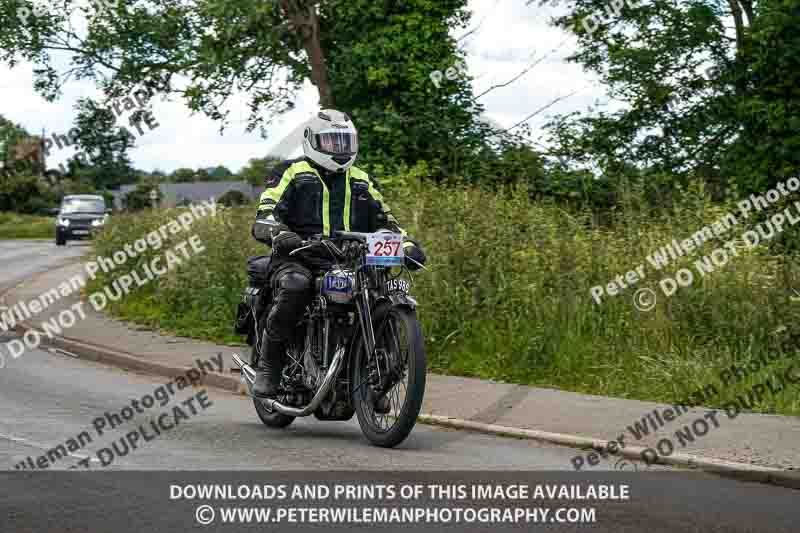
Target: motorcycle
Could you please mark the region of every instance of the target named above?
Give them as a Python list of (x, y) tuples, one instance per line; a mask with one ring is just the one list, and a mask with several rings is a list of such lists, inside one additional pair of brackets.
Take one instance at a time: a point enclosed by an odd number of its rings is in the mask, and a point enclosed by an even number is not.
[[(285, 428), (297, 418), (313, 415), (320, 420), (348, 421), (356, 414), (363, 434), (373, 445), (392, 448), (404, 441), (413, 428), (422, 405), (426, 381), (426, 356), (421, 329), (416, 314), (417, 301), (409, 294), (411, 276), (402, 279), (407, 270), (402, 245), (403, 235), (385, 232), (373, 233), (335, 232), (331, 238), (316, 236), (306, 241), (291, 256), (313, 250), (327, 254), (332, 258), (333, 266), (316, 276), (314, 297), (296, 331), (295, 338), (287, 342), (286, 358), (277, 399), (254, 398), (252, 392), (258, 360), (262, 350), (268, 306), (255, 318), (256, 332), (250, 364), (234, 353), (234, 360), (239, 367), (260, 419), (269, 428)], [(392, 267), (401, 267), (397, 274), (392, 274)]]

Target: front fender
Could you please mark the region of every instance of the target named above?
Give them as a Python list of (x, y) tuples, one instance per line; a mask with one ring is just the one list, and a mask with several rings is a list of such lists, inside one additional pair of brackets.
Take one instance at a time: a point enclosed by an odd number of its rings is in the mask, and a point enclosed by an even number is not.
[[(405, 293), (399, 292), (393, 292), (387, 295), (383, 295), (378, 298), (372, 307), (372, 318), (373, 326), (376, 327), (381, 323), (391, 309), (395, 307), (403, 307), (415, 312), (418, 303), (412, 296)], [(357, 327), (357, 333), (352, 337), (349, 349), (352, 359), (355, 355), (362, 333), (362, 329), (359, 323)]]
[(418, 304), (415, 298), (405, 293), (397, 291), (391, 293), (387, 296), (382, 296), (378, 301), (379, 305), (383, 302), (388, 302), (393, 306), (406, 307), (413, 311), (415, 310)]

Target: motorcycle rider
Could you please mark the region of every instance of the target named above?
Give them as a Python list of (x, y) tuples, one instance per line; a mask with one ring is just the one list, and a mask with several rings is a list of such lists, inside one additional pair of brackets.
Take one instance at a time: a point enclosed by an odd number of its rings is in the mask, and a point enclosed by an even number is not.
[(290, 252), (302, 246), (303, 239), (313, 234), (331, 235), (333, 231), (375, 232), (383, 229), (403, 234), (405, 238), (403, 246), (408, 268), (415, 270), (425, 263), (426, 257), (419, 244), (406, 235), (383, 198), (377, 180), (353, 165), (358, 155), (358, 134), (353, 122), (346, 113), (324, 108), (307, 123), (302, 142), (304, 157), (285, 161), (276, 167), (266, 178), (266, 189), (261, 196), (252, 234), (255, 239), (273, 247), (267, 278), (272, 289), (272, 306), (266, 319), (266, 326), (259, 356), (253, 393), (257, 397), (274, 398), (278, 393), (285, 356), (285, 344), (300, 320), (313, 295), (313, 269), (323, 266), (310, 257), (289, 256)]

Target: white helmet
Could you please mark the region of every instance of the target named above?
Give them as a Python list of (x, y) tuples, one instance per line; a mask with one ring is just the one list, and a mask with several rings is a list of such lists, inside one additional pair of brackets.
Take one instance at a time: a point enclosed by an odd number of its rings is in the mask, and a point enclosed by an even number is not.
[(358, 133), (349, 116), (345, 113), (334, 110), (324, 109), (309, 120), (304, 131), (303, 148), (305, 156), (327, 170), (335, 172), (345, 170), (352, 166), (358, 154)]

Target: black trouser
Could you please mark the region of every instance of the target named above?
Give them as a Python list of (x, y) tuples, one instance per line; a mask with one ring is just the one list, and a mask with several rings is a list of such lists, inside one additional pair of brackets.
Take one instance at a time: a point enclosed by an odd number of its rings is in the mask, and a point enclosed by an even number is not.
[(297, 261), (285, 259), (279, 265), (273, 268), (269, 278), (272, 290), (272, 306), (267, 317), (266, 330), (270, 341), (285, 342), (291, 339), (298, 322), (302, 319), (305, 308), (310, 302), (313, 296), (312, 286), (313, 282), (312, 272), (305, 266)]

